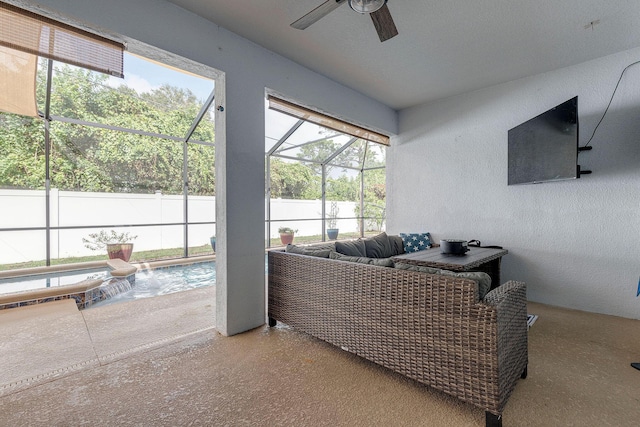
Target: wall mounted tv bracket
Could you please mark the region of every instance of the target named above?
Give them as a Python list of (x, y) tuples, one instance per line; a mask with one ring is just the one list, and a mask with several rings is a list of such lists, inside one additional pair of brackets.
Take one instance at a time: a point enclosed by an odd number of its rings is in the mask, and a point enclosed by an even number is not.
[[(581, 170), (581, 167), (578, 163), (577, 168), (577, 175), (578, 179), (581, 175), (585, 175), (590, 174), (593, 172), (590, 170)], [(578, 154), (579, 154), (584, 151), (588, 151), (592, 150), (593, 146), (586, 146), (582, 147), (578, 147)]]

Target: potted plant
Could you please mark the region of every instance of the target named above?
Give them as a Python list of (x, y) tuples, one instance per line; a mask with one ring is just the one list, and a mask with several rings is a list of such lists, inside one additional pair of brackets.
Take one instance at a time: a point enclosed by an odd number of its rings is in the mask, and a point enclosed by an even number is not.
[(293, 241), (295, 233), (299, 230), (295, 230), (289, 227), (281, 227), (277, 230), (279, 231), (281, 241), (283, 245), (291, 244)]
[(216, 250), (216, 236), (214, 235), (210, 237), (210, 242), (213, 252), (217, 251)]
[(327, 235), (330, 240), (336, 240), (338, 236), (339, 230), (337, 227), (337, 220), (339, 209), (336, 202), (332, 200), (330, 210), (327, 216), (327, 227), (326, 231)]
[(106, 248), (109, 259), (114, 259), (118, 258), (128, 262), (131, 256), (133, 249), (133, 243), (130, 242), (138, 237), (126, 232), (122, 233), (117, 233), (114, 229), (108, 232), (102, 230), (97, 233), (90, 233), (87, 238), (81, 238), (87, 248), (94, 251), (101, 250)]

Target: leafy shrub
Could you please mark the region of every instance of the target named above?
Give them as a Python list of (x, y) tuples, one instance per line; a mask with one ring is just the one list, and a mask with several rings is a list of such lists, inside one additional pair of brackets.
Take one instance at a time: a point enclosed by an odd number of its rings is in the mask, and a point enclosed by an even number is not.
[(132, 236), (129, 232), (118, 233), (114, 230), (107, 231), (103, 230), (97, 233), (90, 233), (87, 238), (81, 238), (86, 248), (95, 251), (105, 249), (107, 244), (120, 243), (126, 243), (136, 239), (138, 235)]

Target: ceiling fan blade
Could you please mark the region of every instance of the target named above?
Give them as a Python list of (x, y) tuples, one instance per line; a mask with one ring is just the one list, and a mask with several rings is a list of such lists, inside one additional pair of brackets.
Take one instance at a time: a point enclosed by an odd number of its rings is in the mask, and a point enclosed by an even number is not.
[(381, 42), (383, 42), (399, 34), (392, 17), (386, 3), (382, 8), (370, 14), (372, 20), (377, 32)]
[(322, 4), (311, 11), (291, 24), (291, 27), (298, 29), (303, 30), (319, 20), (346, 2), (346, 0), (327, 0)]

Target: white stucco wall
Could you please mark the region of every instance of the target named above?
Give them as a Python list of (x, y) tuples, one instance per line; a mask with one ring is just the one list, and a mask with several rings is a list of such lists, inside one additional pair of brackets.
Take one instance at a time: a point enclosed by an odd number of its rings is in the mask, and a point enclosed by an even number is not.
[(388, 231), (430, 231), (437, 240), (441, 238), (479, 239), (485, 244), (503, 245), (510, 252), (503, 260), (503, 281), (513, 279), (527, 282), (529, 300), (560, 306), (640, 319), (640, 299), (636, 298), (640, 268), (640, 64), (631, 67), (625, 74), (608, 113), (591, 143), (593, 151), (580, 154), (580, 164), (594, 173), (578, 180), (519, 186), (507, 186), (507, 132), (511, 128), (574, 96), (579, 95), (580, 145), (584, 145), (603, 114), (621, 72), (629, 64), (640, 59), (640, 48), (596, 60), (401, 111), (400, 116), (400, 135), (393, 142), (387, 158)]
[(224, 73), (225, 100), (216, 93), (216, 104), (224, 103), (225, 113), (216, 113), (216, 151), (218, 235), (218, 259), (216, 324), (222, 334), (231, 335), (263, 324), (265, 319), (264, 271), (264, 90), (270, 89), (310, 106), (329, 111), (359, 123), (392, 133), (397, 132), (397, 116), (394, 110), (265, 49), (174, 5), (161, 0), (122, 0), (100, 1), (72, 0), (37, 0), (38, 4), (64, 14), (218, 69)]

